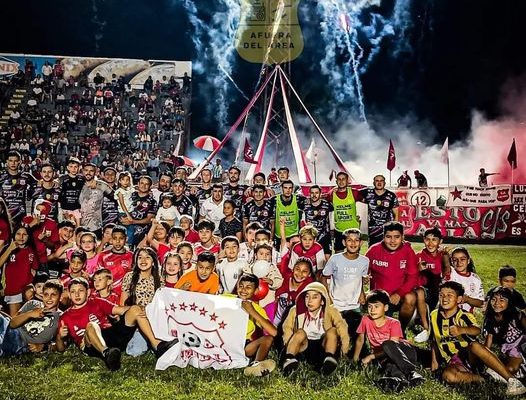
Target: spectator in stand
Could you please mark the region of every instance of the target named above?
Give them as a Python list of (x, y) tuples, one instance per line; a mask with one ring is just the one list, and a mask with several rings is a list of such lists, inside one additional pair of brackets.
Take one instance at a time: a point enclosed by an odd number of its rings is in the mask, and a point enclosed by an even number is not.
[(490, 176), (500, 174), (498, 173), (486, 173), (484, 168), (480, 168), (480, 173), (478, 177), (478, 182), (480, 187), (488, 187), (488, 179), (486, 179)]
[(427, 179), (423, 174), (418, 171), (420, 170), (415, 170), (414, 173), (417, 185), (417, 188), (427, 188), (428, 186)]
[(48, 82), (52, 79), (53, 69), (53, 68), (48, 61), (45, 61), (45, 62), (41, 68), (41, 72), (43, 77), (46, 82)]
[(407, 170), (406, 169), (398, 179), (397, 181), (398, 185), (398, 188), (411, 188), (412, 186), (412, 182)]
[(221, 163), (222, 163), (221, 159), (217, 158), (216, 157), (215, 164), (212, 169), (212, 181), (216, 183), (219, 183), (223, 181), (223, 168)]
[(105, 82), (105, 78), (98, 73), (95, 74), (97, 75), (93, 78), (93, 82), (94, 84), (97, 89), (101, 89), (103, 86)]

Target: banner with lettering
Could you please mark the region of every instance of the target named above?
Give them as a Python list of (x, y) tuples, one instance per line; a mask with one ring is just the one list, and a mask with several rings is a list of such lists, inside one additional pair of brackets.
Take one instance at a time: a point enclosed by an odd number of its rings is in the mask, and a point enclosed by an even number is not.
[(427, 206), (400, 206), (400, 221), (404, 225), (406, 235), (413, 236), (422, 236), (425, 230), (431, 227), (437, 226), (445, 236), (473, 240), (481, 240), (504, 239), (510, 236), (512, 219), (511, 206), (486, 207), (449, 207)]
[(511, 227), (510, 234), (511, 237), (519, 237), (526, 238), (526, 185), (513, 185), (513, 200), (511, 208), (511, 214), (510, 223)]
[(512, 200), (512, 189), (510, 185), (503, 185), (487, 187), (459, 186), (451, 186), (449, 189), (449, 196), (446, 204), (448, 207), (459, 206), (476, 206), (481, 207), (510, 205)]
[(248, 320), (248, 315), (241, 307), (241, 299), (232, 297), (209, 295), (168, 288), (162, 288), (157, 291), (151, 304), (146, 307), (146, 312), (154, 333), (158, 339), (170, 341), (177, 337), (178, 342), (157, 360), (156, 369), (163, 370), (171, 366), (184, 367), (190, 365), (196, 368), (228, 369), (245, 367), (249, 361), (245, 354), (245, 339)]

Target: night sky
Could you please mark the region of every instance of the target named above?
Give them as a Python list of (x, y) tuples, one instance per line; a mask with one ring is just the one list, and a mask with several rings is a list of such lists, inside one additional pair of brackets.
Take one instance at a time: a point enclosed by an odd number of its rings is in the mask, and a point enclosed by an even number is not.
[[(501, 116), (502, 88), (506, 83), (518, 78), (526, 71), (526, 53), (524, 49), (524, 17), (526, 13), (526, 0), (503, 0), (499, 2), (488, 0), (413, 0), (411, 12), (412, 25), (408, 35), (409, 51), (402, 52), (395, 57), (389, 51), (392, 39), (388, 38), (382, 44), (382, 49), (362, 78), (366, 110), (370, 122), (407, 116), (429, 124), (437, 130), (436, 144), (448, 136), (453, 142), (469, 133), (472, 110), (480, 110), (491, 119)], [(4, 20), (0, 52), (179, 60), (195, 60), (197, 53), (190, 38), (192, 29), (181, 1), (97, 0), (88, 1), (54, 0), (50, 1), (13, 1), (2, 4)], [(326, 91), (327, 79), (315, 70), (324, 49), (316, 44), (318, 19), (314, 15), (315, 1), (303, 0), (300, 15), (300, 22), (308, 38), (303, 55), (292, 64), (292, 78), (307, 104), (321, 119), (321, 124), (328, 125), (335, 121), (323, 120), (324, 108), (331, 104)], [(214, 119), (201, 105), (205, 100), (199, 85), (194, 85), (192, 131), (214, 130)], [(246, 63), (238, 57), (233, 77), (244, 91), (252, 93), (259, 66)], [(217, 2), (200, 0), (196, 3), (204, 20), (211, 15)], [(230, 120), (234, 119), (246, 101), (234, 91)], [(388, 14), (393, 5), (392, 1), (383, 1), (377, 12)], [(205, 80), (202, 74), (194, 74), (194, 82)], [(107, 21), (101, 28), (100, 21)]]

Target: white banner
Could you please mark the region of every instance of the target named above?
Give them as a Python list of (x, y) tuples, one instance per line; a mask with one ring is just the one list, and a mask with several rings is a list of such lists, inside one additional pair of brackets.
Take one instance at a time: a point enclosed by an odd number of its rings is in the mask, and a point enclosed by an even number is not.
[(249, 361), (244, 352), (248, 315), (241, 307), (241, 299), (223, 296), (208, 295), (168, 288), (162, 288), (157, 291), (151, 304), (146, 307), (146, 312), (154, 333), (158, 339), (168, 341), (178, 338), (179, 342), (171, 348), (157, 361), (156, 369), (163, 370), (171, 366), (184, 367), (188, 365), (198, 368), (207, 368), (222, 369), (239, 368), (247, 366)]
[(511, 205), (511, 185), (503, 185), (487, 187), (460, 186), (458, 185), (449, 187), (449, 194), (447, 204), (448, 207), (463, 206), (471, 206), (486, 207)]

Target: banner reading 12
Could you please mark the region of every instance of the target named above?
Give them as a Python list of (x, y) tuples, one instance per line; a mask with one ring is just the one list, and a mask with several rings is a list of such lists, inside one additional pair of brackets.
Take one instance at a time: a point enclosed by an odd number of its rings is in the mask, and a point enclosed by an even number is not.
[(303, 52), (304, 44), (297, 13), (300, 0), (242, 0), (240, 24), (236, 33), (236, 48), (240, 56), (247, 61), (254, 63), (277, 64), (294, 60)]

